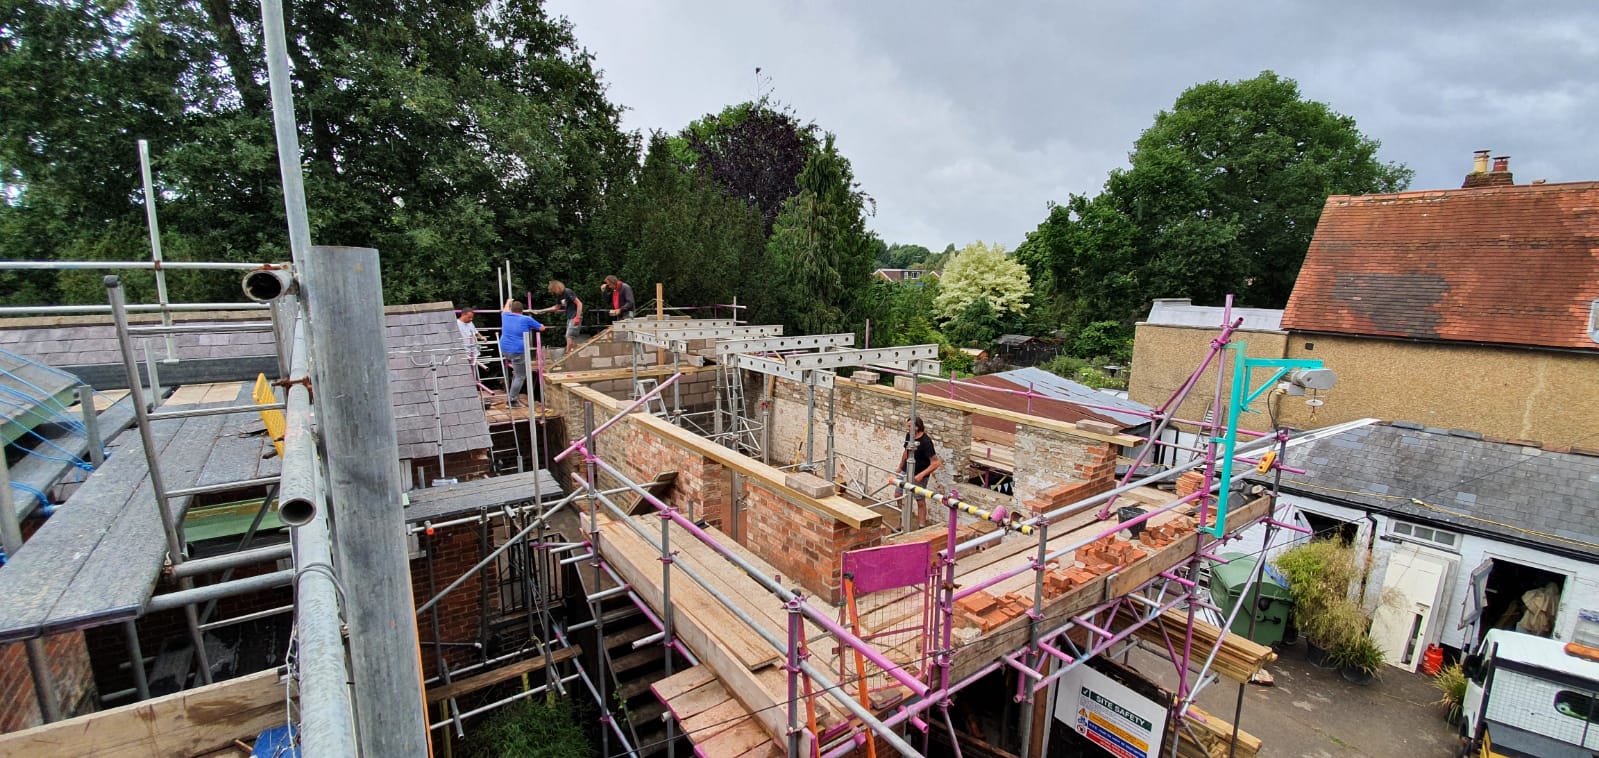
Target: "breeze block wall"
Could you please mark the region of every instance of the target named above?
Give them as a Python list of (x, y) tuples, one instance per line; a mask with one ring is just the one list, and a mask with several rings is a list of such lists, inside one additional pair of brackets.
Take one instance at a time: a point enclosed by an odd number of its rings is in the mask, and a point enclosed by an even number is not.
[[(74, 632), (44, 637), (43, 645), (46, 664), (53, 679), (55, 694), (63, 717), (69, 717), (94, 710), (96, 687), (88, 650), (83, 633)], [(16, 731), (43, 724), (24, 644), (0, 645), (0, 733)]]

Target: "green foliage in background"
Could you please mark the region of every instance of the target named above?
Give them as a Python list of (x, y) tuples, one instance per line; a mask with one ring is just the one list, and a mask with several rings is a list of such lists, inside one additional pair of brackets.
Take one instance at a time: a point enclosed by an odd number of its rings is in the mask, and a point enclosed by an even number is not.
[(1112, 171), (1100, 195), (1075, 195), (1057, 207), (1016, 251), (1033, 275), (1045, 306), (1059, 322), (1075, 326), (1108, 319), (1131, 325), (1157, 297), (1190, 297), (1200, 303), (1215, 303), (1231, 291), (1242, 305), (1281, 308), (1286, 302), (1327, 196), (1403, 190), (1414, 172), (1399, 164), (1378, 161), (1378, 142), (1360, 133), (1353, 119), (1302, 96), (1296, 82), (1267, 71), (1251, 79), (1232, 82), (1211, 81), (1186, 90), (1136, 141), (1128, 168)]
[(977, 241), (960, 250), (944, 268), (940, 281), (941, 292), (936, 302), (937, 311), (942, 318), (951, 319), (962, 317), (976, 301), (985, 301), (995, 317), (1024, 313), (1029, 307), (1030, 280), (1027, 270), (1016, 260), (1006, 255), (1003, 247)]

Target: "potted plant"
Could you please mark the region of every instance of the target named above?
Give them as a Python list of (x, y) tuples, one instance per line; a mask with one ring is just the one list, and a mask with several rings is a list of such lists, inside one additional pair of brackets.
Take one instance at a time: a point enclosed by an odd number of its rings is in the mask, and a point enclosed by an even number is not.
[(1435, 703), (1447, 707), (1446, 722), (1457, 726), (1462, 716), (1463, 702), (1467, 687), (1467, 678), (1460, 663), (1454, 663), (1441, 669), (1432, 681), (1433, 685), (1440, 693), (1440, 697)]
[(1335, 539), (1310, 541), (1291, 548), (1277, 557), (1273, 564), (1286, 579), (1294, 602), (1293, 623), (1301, 635), (1306, 638), (1308, 656), (1313, 664), (1326, 667), (1326, 654), (1351, 634), (1350, 630), (1360, 626), (1359, 608), (1347, 600), (1349, 588), (1357, 576), (1353, 550)]
[(1343, 678), (1353, 683), (1365, 685), (1374, 680), (1385, 661), (1385, 655), (1383, 651), (1369, 635), (1363, 632), (1347, 640), (1331, 652), (1330, 658), (1339, 664)]
[(1340, 654), (1358, 644), (1358, 640), (1364, 637), (1368, 624), (1368, 617), (1359, 605), (1346, 597), (1337, 597), (1317, 607), (1312, 617), (1313, 624), (1303, 632), (1307, 640), (1308, 656), (1312, 664), (1321, 668), (1336, 669), (1343, 665)]

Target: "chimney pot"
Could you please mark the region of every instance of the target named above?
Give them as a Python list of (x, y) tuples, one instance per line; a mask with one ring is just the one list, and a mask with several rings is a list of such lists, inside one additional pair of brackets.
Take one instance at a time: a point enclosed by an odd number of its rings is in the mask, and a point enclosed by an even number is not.
[(1473, 169), (1473, 173), (1487, 173), (1489, 166), (1489, 150), (1484, 149), (1475, 151), (1474, 156)]
[(1508, 163), (1509, 165), (1510, 156), (1498, 156), (1493, 159), (1492, 173), (1503, 173), (1509, 171)]

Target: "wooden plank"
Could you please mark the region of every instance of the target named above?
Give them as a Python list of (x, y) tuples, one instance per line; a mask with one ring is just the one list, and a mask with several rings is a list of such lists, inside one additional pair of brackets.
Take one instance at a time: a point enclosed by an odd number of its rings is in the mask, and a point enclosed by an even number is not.
[(730, 696), (725, 701), (686, 718), (679, 718), (684, 733), (692, 735), (695, 743), (703, 743), (716, 735), (742, 724), (750, 721), (752, 717), (742, 704)]
[[(774, 667), (753, 672), (726, 648), (718, 637), (712, 633), (713, 624), (695, 608), (683, 605), (674, 597), (674, 629), (680, 640), (692, 650), (704, 666), (709, 667), (732, 695), (748, 708), (768, 737), (775, 738), (786, 734), (786, 674)], [(631, 584), (644, 601), (659, 612), (662, 607), (660, 592), (655, 583), (659, 573), (658, 551), (644, 543), (624, 525), (612, 523), (605, 526), (607, 533), (600, 542), (599, 549), (610, 565)]]
[(555, 651), (549, 657), (539, 656), (497, 668), (481, 674), (428, 688), (426, 692), (427, 701), (431, 703), (453, 698), (531, 673), (542, 670), (552, 663), (558, 663), (575, 658), (581, 654), (581, 646), (573, 646)]
[(724, 756), (739, 755), (775, 738), (769, 737), (752, 719), (737, 724), (704, 742), (696, 742), (696, 754), (719, 758)]
[(679, 721), (691, 717), (728, 701), (736, 702), (723, 686), (713, 677), (710, 682), (703, 684), (697, 688), (681, 694), (669, 700), (661, 700)]
[[(635, 375), (630, 367), (620, 369), (603, 369), (575, 372), (549, 373), (546, 378), (547, 383), (568, 385), (575, 384), (579, 385), (594, 382), (630, 379)], [(671, 365), (662, 366), (640, 367), (637, 372), (639, 378), (668, 376), (680, 372), (686, 376), (706, 371), (714, 370), (716, 366), (696, 366), (683, 362), (676, 371)]]
[(739, 758), (784, 758), (786, 752), (786, 748), (774, 742), (769, 742), (756, 747), (740, 755)]
[[(1124, 434), (1106, 435), (1079, 429), (1071, 424), (1032, 415), (951, 399), (927, 392), (918, 393), (918, 402), (1019, 424), (1126, 447), (1132, 447), (1142, 444), (1143, 440)], [(909, 403), (911, 393), (879, 385), (849, 385), (857, 389), (900, 398)]]
[[(721, 641), (726, 650), (752, 672), (775, 664), (780, 657), (775, 649), (752, 632), (717, 600), (692, 580), (674, 582), (672, 604), (675, 611), (692, 615), (708, 625), (708, 631)], [(655, 571), (639, 570), (637, 576), (624, 576), (632, 587), (653, 607), (660, 608), (659, 550), (641, 539), (624, 524), (612, 522), (601, 527), (609, 542), (628, 555), (629, 563), (636, 567), (655, 566)]]
[(284, 690), (278, 670), (270, 670), (106, 711), (95, 713), (0, 736), (0, 758), (32, 758), (36, 756), (142, 756), (184, 758), (230, 747), (235, 739), (253, 740), (262, 730), (284, 723)]
[(716, 681), (714, 673), (706, 666), (695, 666), (651, 684), (651, 690), (664, 702), (668, 702), (708, 683)]

